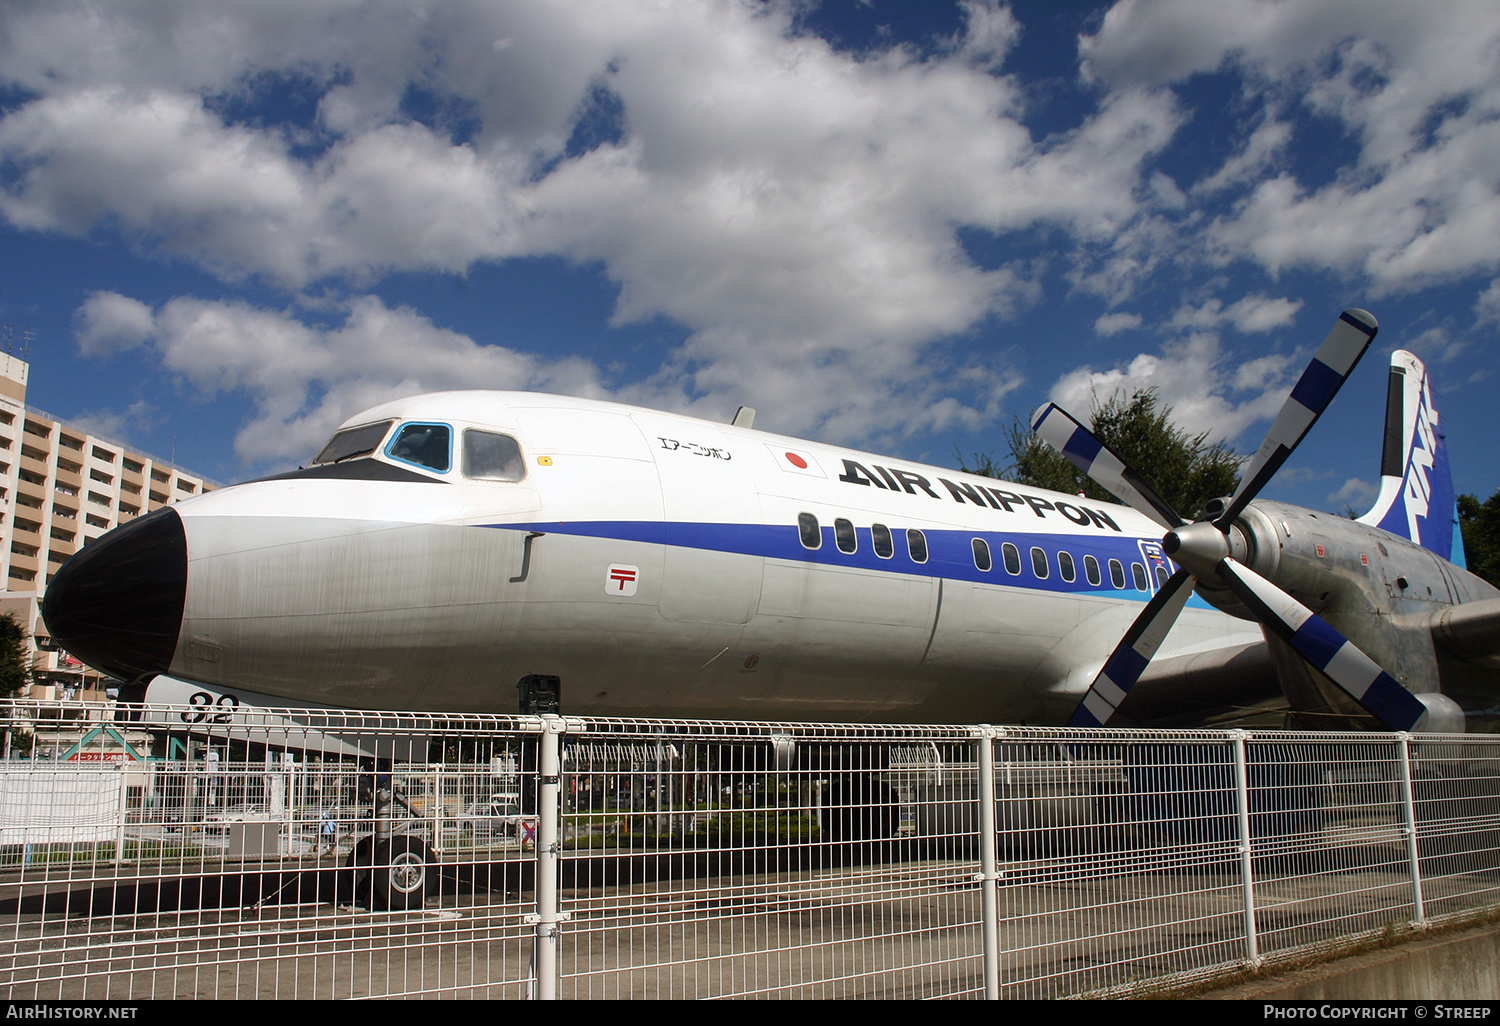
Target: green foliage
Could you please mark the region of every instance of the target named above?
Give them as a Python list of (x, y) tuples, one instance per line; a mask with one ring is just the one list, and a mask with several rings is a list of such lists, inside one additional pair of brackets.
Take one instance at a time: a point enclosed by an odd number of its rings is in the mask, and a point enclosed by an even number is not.
[[(1146, 389), (1127, 396), (1117, 393), (1101, 403), (1096, 397), (1092, 407), (1092, 429), (1097, 437), (1154, 487), (1179, 514), (1188, 519), (1210, 499), (1231, 494), (1236, 486), (1241, 458), (1223, 442), (1207, 443), (1208, 432), (1192, 435), (1171, 423), (1172, 407), (1161, 404), (1154, 390)], [(989, 454), (973, 454), (973, 463), (960, 459), (963, 471), (1072, 494), (1080, 493), (1099, 501), (1119, 501), (1075, 468), (1067, 459), (1032, 433), (1028, 424), (1017, 417), (1004, 432), (1011, 462), (1001, 470)]]
[(1457, 503), (1465, 553), (1469, 571), (1500, 588), (1500, 490), (1487, 500), (1481, 504), (1475, 495), (1467, 494), (1458, 496)]
[(30, 683), (30, 674), (26, 659), (26, 647), (27, 633), (12, 613), (0, 616), (0, 698), (14, 697), (25, 686)]

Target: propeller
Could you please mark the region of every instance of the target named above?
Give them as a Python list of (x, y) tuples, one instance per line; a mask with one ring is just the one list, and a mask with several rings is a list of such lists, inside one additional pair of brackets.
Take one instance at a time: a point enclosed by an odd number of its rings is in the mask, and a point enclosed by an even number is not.
[(1146, 606), (1102, 668), (1069, 722), (1069, 726), (1102, 726), (1108, 722), (1147, 667), (1200, 579), (1214, 580), (1230, 590), (1261, 623), (1372, 714), (1394, 730), (1422, 729), (1428, 722), (1429, 707), (1387, 673), (1356, 646), (1300, 602), (1231, 556), (1229, 527), (1296, 448), (1330, 403), (1378, 331), (1375, 317), (1360, 309), (1344, 310), (1283, 405), (1265, 439), (1252, 458), (1236, 492), (1213, 519), (1186, 523), (1154, 488), (1073, 417), (1053, 403), (1039, 409), (1033, 419), (1033, 431), (1097, 483), (1164, 528), (1163, 549), (1180, 566)]

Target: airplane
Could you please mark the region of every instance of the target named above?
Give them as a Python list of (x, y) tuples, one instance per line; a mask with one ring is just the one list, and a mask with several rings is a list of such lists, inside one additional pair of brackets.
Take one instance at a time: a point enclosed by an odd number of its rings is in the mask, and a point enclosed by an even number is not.
[(1500, 664), (1500, 591), (1464, 571), (1443, 432), (1423, 364), (1406, 352), (1393, 356), (1380, 499), (1358, 522), (1255, 497), (1317, 418), (1376, 333), (1370, 314), (1346, 311), (1304, 375), (1235, 494), (1189, 525), (1062, 410), (1043, 408), (1037, 427), (1128, 504), (1118, 505), (756, 430), (747, 407), (728, 425), (601, 401), (520, 392), (452, 391), (391, 400), (348, 419), (306, 467), (196, 496), (112, 530), (62, 566), (46, 593), (43, 617), (60, 647), (159, 702), (438, 711), (514, 711), (519, 676), (558, 674), (567, 715), (819, 721), (1064, 724), (1197, 722), (1284, 696), (1298, 726), (1455, 732), (1492, 705)]

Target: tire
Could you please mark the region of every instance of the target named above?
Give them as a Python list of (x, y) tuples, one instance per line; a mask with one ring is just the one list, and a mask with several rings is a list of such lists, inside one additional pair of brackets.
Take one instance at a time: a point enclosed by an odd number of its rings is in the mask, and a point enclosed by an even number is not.
[(399, 911), (422, 907), (431, 887), (433, 874), (427, 847), (420, 839), (413, 837), (397, 837), (376, 844), (371, 872), (371, 890), (373, 900), (386, 910)]

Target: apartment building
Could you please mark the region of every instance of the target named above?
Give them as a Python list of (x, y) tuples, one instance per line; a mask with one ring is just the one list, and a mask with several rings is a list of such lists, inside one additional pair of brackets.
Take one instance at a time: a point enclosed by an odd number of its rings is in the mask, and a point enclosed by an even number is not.
[(0, 352), (0, 583), (0, 613), (13, 613), (32, 637), (32, 667), (38, 683), (73, 690), (96, 688), (100, 676), (55, 648), (38, 613), (46, 586), (61, 565), (81, 547), (110, 529), (148, 512), (215, 487), (213, 482), (26, 405), (29, 364), (13, 355)]

